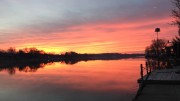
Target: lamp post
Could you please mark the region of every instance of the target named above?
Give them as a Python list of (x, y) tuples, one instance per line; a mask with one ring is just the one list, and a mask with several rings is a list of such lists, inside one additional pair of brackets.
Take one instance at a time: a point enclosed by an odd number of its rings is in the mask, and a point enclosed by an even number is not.
[(159, 41), (158, 36), (159, 31), (160, 33), (160, 28), (155, 28), (155, 32), (157, 33), (157, 52), (158, 64), (158, 68), (157, 66), (158, 70), (160, 68), (159, 55), (159, 44), (158, 39)]
[(157, 33), (157, 55), (159, 59), (159, 49), (158, 51), (159, 47), (159, 44), (158, 39), (159, 41), (158, 36), (159, 31), (160, 33), (160, 28), (155, 28), (155, 32)]
[(160, 28), (155, 28), (155, 32), (157, 32), (157, 42), (158, 40), (158, 32), (160, 32)]

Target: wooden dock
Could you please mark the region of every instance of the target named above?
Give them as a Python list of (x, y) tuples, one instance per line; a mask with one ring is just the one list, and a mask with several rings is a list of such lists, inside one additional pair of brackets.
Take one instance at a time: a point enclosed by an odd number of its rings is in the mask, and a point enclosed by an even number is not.
[(180, 68), (176, 68), (178, 69), (172, 69), (156, 70), (152, 71), (148, 77), (147, 79), (147, 75), (144, 76), (137, 80), (140, 85), (139, 90), (138, 89), (137, 95), (133, 101), (180, 101)]
[(133, 101), (180, 101), (180, 85), (159, 85), (149, 84), (145, 86), (141, 93), (138, 97), (138, 98)]
[[(167, 69), (163, 70), (155, 70), (152, 72), (151, 73), (146, 81), (147, 84), (178, 84), (179, 86), (180, 82), (180, 69)], [(142, 82), (142, 78), (141, 77), (139, 80), (138, 78), (138, 83), (141, 83)], [(146, 74), (143, 78), (145, 81), (146, 76)]]

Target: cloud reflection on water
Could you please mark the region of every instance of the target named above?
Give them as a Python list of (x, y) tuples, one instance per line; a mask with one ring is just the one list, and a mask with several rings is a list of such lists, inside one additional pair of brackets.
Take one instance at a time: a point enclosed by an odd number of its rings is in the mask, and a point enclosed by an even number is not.
[(136, 91), (138, 85), (137, 85), (136, 81), (139, 76), (139, 67), (138, 69), (140, 63), (144, 63), (144, 59), (121, 59), (123, 60), (102, 61), (100, 60), (96, 61), (80, 62), (74, 65), (67, 65), (59, 63), (58, 62), (51, 65), (46, 65), (42, 68), (39, 68), (37, 72), (26, 72), (16, 71), (16, 74), (12, 76), (8, 76), (8, 74), (4, 71), (0, 72), (0, 78), (2, 82), (0, 85), (0, 100), (13, 101), (38, 101), (42, 100), (47, 101), (53, 100), (54, 101), (60, 101), (58, 100), (65, 101), (120, 101), (118, 100), (128, 101), (133, 98)]

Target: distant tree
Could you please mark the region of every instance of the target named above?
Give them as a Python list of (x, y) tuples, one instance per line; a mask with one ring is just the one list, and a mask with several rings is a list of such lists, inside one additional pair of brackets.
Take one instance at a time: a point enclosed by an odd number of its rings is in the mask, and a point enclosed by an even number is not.
[(25, 54), (25, 52), (21, 49), (17, 52), (20, 54)]
[(163, 54), (164, 52), (164, 50), (168, 42), (167, 40), (163, 39), (159, 39), (157, 40), (152, 40), (152, 42), (150, 46), (146, 47), (145, 52), (146, 56), (156, 56), (160, 54)]
[(175, 55), (178, 57), (180, 57), (180, 37), (176, 36), (173, 40), (172, 43), (174, 44), (172, 45)]
[(157, 40), (152, 40), (152, 43), (150, 47), (152, 48), (152, 47), (156, 49), (161, 50), (164, 48), (165, 48), (166, 44), (167, 46), (168, 40), (163, 39), (159, 39)]
[(70, 55), (70, 56), (74, 55), (78, 55), (78, 53), (74, 52), (70, 51), (72, 52), (65, 52), (64, 56), (65, 55)]
[(175, 37), (173, 40), (173, 43), (180, 43), (180, 37), (176, 36)]
[(39, 54), (39, 53), (38, 49), (37, 49), (33, 47), (34, 48), (29, 48), (29, 53), (32, 54)]
[(180, 53), (179, 50), (180, 52), (179, 46), (180, 48), (180, 0), (173, 0), (173, 3), (175, 7), (172, 11), (172, 16), (174, 17), (175, 21), (173, 21), (173, 24), (178, 26), (178, 30), (179, 36), (174, 36), (176, 37), (172, 40), (173, 44), (173, 47), (172, 45), (175, 54), (176, 54), (177, 57), (180, 57)]
[(16, 53), (16, 49), (12, 47), (10, 47), (7, 51), (7, 53), (11, 54), (15, 54)]
[(146, 56), (150, 56), (150, 47), (149, 46), (145, 48), (145, 52)]
[(21, 50), (25, 53), (29, 53), (29, 49), (27, 48), (25, 48)]
[(173, 0), (173, 3), (175, 7), (172, 11), (172, 16), (174, 17), (175, 21), (173, 21), (173, 24), (178, 26), (179, 31), (178, 32), (180, 37), (180, 0)]
[(46, 53), (42, 50), (38, 50), (37, 48), (33, 47), (29, 48), (27, 48), (21, 49), (19, 51), (19, 53), (23, 53), (36, 54), (44, 54)]
[(0, 54), (2, 54), (6, 52), (5, 50), (0, 49)]

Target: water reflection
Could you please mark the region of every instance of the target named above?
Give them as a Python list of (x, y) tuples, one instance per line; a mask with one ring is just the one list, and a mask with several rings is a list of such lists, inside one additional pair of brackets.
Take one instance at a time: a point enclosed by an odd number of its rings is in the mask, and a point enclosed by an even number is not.
[(1, 81), (0, 86), (0, 101), (122, 101), (131, 101), (135, 95), (138, 85), (136, 80), (139, 78), (139, 64), (144, 63), (144, 59), (138, 58), (140, 59), (128, 59), (105, 61), (100, 60), (94, 61), (87, 61), (89, 62), (82, 61), (77, 63), (73, 65), (67, 65), (63, 63), (59, 62), (51, 63), (50, 64), (46, 63), (42, 64), (38, 71), (32, 73), (26, 72), (22, 72), (16, 69), (16, 75), (9, 76), (6, 71), (0, 71), (0, 78)]
[[(6, 71), (11, 75), (13, 75), (17, 72), (15, 71), (30, 72), (35, 72), (39, 69), (45, 67), (46, 65), (50, 65), (54, 63), (54, 61), (50, 62), (52, 61), (39, 61), (35, 60), (37, 61), (6, 61), (0, 62), (0, 71)], [(63, 64), (72, 65), (77, 63), (81, 61), (75, 60), (65, 60), (63, 61), (59, 61), (59, 63)]]
[(0, 71), (6, 71), (11, 75), (15, 74), (16, 72), (16, 71), (31, 72), (35, 72), (40, 68), (42, 68), (46, 66), (47, 65), (49, 65), (53, 63), (51, 62), (46, 62), (42, 63), (39, 61), (24, 61), (22, 62), (17, 62), (3, 63), (1, 61), (0, 67)]
[[(4, 60), (3, 62), (1, 59), (0, 64), (0, 71), (6, 71), (11, 75), (13, 75), (17, 72), (15, 71), (30, 72), (35, 72), (40, 68), (42, 68), (46, 66), (46, 65), (50, 65), (54, 63), (54, 62), (58, 62), (62, 64), (71, 65), (73, 65), (79, 62), (84, 61), (84, 62), (91, 61), (96, 61), (92, 59), (90, 60), (70, 59), (65, 60), (67, 59), (60, 61), (43, 61), (39, 60), (27, 61), (8, 61)], [(116, 60), (121, 60), (121, 58), (119, 59), (113, 59)], [(106, 60), (110, 60), (108, 59), (103, 59)]]

